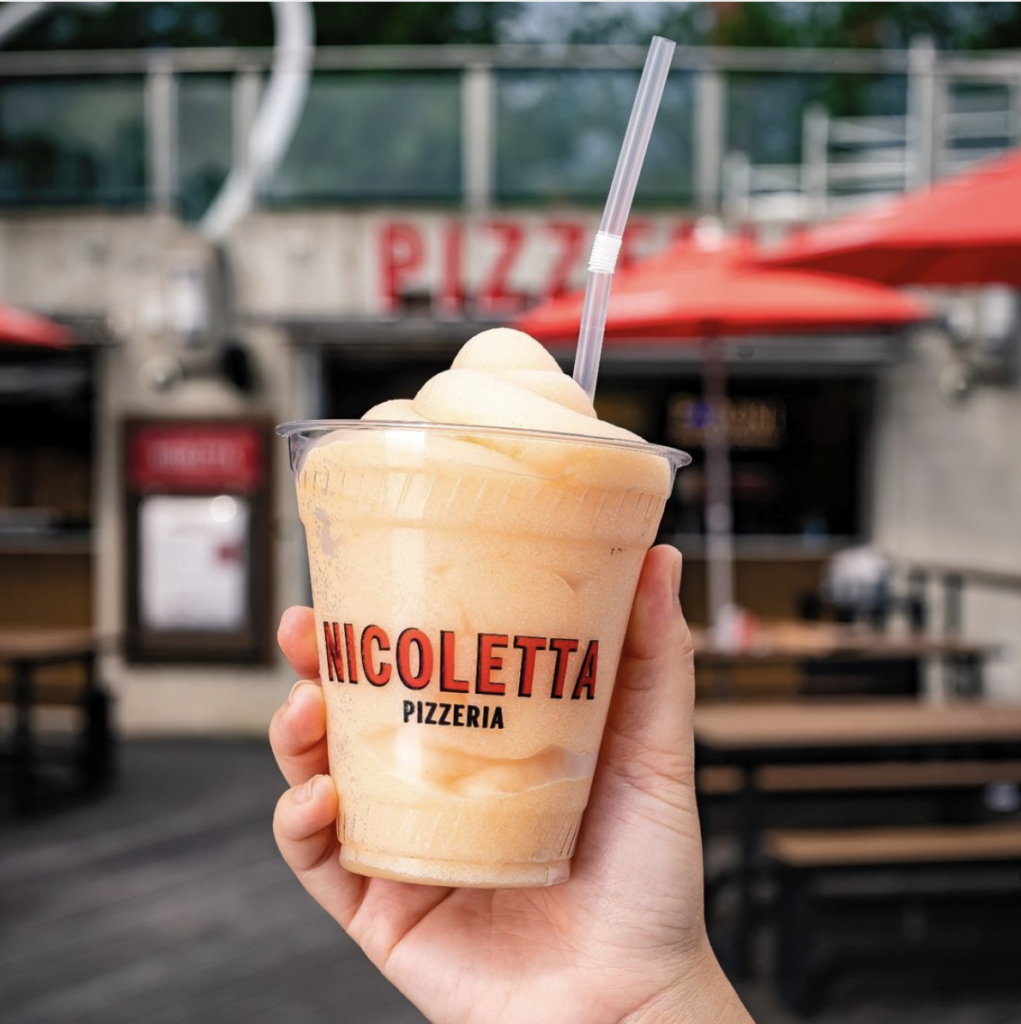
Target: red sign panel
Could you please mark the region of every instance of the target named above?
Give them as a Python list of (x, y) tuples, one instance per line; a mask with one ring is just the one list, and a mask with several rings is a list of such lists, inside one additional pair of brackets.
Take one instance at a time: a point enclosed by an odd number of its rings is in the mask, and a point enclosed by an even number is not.
[(127, 468), (129, 486), (137, 492), (215, 493), (225, 491), (248, 493), (260, 489), (265, 479), (264, 437), (258, 427), (249, 424), (169, 423), (136, 426), (129, 435)]
[[(598, 224), (596, 218), (550, 218), (506, 215), (498, 219), (414, 217), (379, 221), (376, 226), (375, 297), (382, 312), (392, 315), (424, 298), (430, 300), (437, 314), (447, 318), (470, 315), (488, 318), (512, 315), (526, 307), (530, 302), (556, 296), (584, 284), (587, 250)], [(690, 224), (676, 217), (632, 218), (624, 235), (618, 266), (622, 268), (658, 251), (675, 238), (689, 233)]]

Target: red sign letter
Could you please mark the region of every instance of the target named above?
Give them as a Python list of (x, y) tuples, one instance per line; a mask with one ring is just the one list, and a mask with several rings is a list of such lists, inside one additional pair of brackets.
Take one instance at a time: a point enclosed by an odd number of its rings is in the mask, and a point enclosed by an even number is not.
[(501, 695), (505, 694), (505, 683), (491, 680), (491, 675), (494, 670), (499, 670), (503, 665), (503, 659), (493, 654), (495, 648), (505, 648), (508, 644), (508, 636), (500, 634), (479, 634), (478, 642), (476, 692), (486, 694)]
[(580, 699), (582, 691), (586, 691), (586, 699), (594, 699), (594, 693), (598, 664), (598, 654), (599, 644), (598, 640), (592, 640), (589, 644), (583, 659), (581, 667), (571, 696), (572, 700)]
[(582, 252), (585, 238), (585, 230), (580, 224), (564, 222), (552, 222), (548, 224), (548, 231), (561, 241), (560, 252), (550, 271), (544, 290), (545, 298), (555, 298), (565, 293), (568, 289), (571, 277), (577, 265)]
[(555, 671), (551, 691), (551, 699), (562, 699), (563, 693), (569, 655), (579, 649), (579, 641), (574, 639), (552, 638), (550, 642), (550, 649), (556, 651)]
[(423, 257), (423, 243), (419, 231), (411, 224), (395, 222), (385, 225), (381, 233), (380, 252), (381, 282), (382, 282), (384, 307), (388, 311), (397, 308), (402, 302), (407, 277), (421, 266)]
[(464, 693), (469, 692), (469, 681), (455, 678), (455, 664), (456, 638), (454, 632), (443, 630), (441, 634), (440, 669), (440, 691)]
[(545, 638), (526, 636), (515, 636), (514, 647), (522, 651), (518, 696), (531, 697), (532, 691), (537, 651), (547, 649)]
[(323, 621), (325, 641), (326, 657), (329, 681), (344, 682), (344, 669), (343, 656), (341, 652), (340, 623)]
[(508, 283), (515, 262), (523, 245), (524, 231), (520, 225), (505, 221), (494, 221), (486, 225), (487, 230), (499, 238), (500, 246), (498, 255), (489, 276), (481, 287), (477, 299), (479, 310), (488, 313), (512, 313), (517, 311), (523, 306), (524, 296), (510, 289)]
[(389, 664), (383, 662), (377, 670), (372, 659), (371, 645), (374, 641), (381, 651), (390, 651), (389, 642), (386, 632), (377, 626), (371, 625), (366, 627), (362, 634), (361, 645), (362, 663), (366, 678), (372, 684), (376, 686), (384, 686), (389, 682), (392, 670)]
[(443, 229), (441, 278), (437, 303), (438, 313), (449, 316), (462, 313), (464, 304), (462, 256), (462, 226), (457, 220), (451, 220)]
[(351, 683), (357, 683), (358, 677), (356, 650), (353, 625), (349, 623), (344, 623), (345, 644), (346, 648), (349, 677)]
[[(396, 650), (396, 660), (399, 676), (404, 685), (412, 689), (421, 689), (428, 685), (431, 680), (433, 665), (433, 651), (431, 642), (426, 634), (419, 629), (409, 628), (402, 631), (398, 639)], [(411, 655), (410, 650), (413, 643), (418, 646), (418, 671), (413, 673), (411, 667)]]

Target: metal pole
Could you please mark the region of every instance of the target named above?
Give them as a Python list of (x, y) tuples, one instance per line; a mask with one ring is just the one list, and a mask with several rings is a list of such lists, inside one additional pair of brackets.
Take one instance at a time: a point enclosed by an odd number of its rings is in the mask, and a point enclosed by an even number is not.
[(721, 171), (725, 146), (726, 117), (725, 102), (725, 82), (722, 74), (716, 70), (705, 70), (698, 73), (695, 80), (695, 150), (696, 154), (695, 185), (697, 209), (703, 214), (717, 213), (720, 205), (720, 193)]
[(952, 162), (950, 123), (952, 102), (951, 93), (952, 80), (949, 76), (933, 74), (932, 88), (931, 141), (932, 154), (929, 183), (955, 171)]
[(805, 198), (808, 221), (820, 221), (826, 214), (828, 191), (828, 150), (829, 116), (824, 106), (815, 103), (808, 106), (804, 112), (802, 130), (802, 190)]
[(732, 513), (731, 506), (731, 482), (729, 456), (729, 427), (726, 403), (726, 372), (724, 343), (719, 337), (711, 336), (705, 341), (703, 371), (704, 397), (708, 407), (705, 453), (706, 536), (708, 569), (708, 604), (710, 625), (715, 629), (721, 623), (721, 613), (734, 602)]
[(462, 186), (466, 206), (472, 210), (486, 210), (491, 204), (494, 184), (493, 175), (495, 145), (494, 116), (495, 112), (493, 75), (489, 65), (478, 64), (467, 67), (462, 77), (461, 117), (462, 131)]
[(752, 219), (752, 194), (751, 182), (752, 172), (750, 162), (746, 154), (738, 151), (728, 153), (724, 158), (722, 169), (722, 187), (721, 210), (722, 219), (729, 232), (735, 232)]
[(155, 210), (160, 213), (171, 213), (174, 207), (177, 188), (177, 158), (178, 152), (177, 123), (178, 115), (176, 82), (170, 61), (162, 59), (152, 64), (146, 77), (145, 98), (147, 129), (147, 175), (150, 199)]
[(935, 71), (936, 51), (932, 40), (927, 37), (920, 37), (912, 41), (909, 53), (907, 148), (905, 183), (908, 188), (924, 187), (932, 183), (934, 171), (935, 149), (936, 81)]
[(254, 68), (246, 67), (237, 74), (233, 80), (232, 99), (232, 165), (242, 173), (247, 174), (251, 173), (248, 141), (252, 125), (258, 110), (262, 88), (261, 73)]
[(946, 637), (955, 637), (960, 635), (962, 627), (963, 613), (964, 578), (961, 573), (949, 572), (944, 575), (944, 591), (943, 632)]
[(1015, 76), (1008, 81), (1009, 99), (1008, 145), (1012, 147), (1017, 145), (1021, 139), (1021, 77)]

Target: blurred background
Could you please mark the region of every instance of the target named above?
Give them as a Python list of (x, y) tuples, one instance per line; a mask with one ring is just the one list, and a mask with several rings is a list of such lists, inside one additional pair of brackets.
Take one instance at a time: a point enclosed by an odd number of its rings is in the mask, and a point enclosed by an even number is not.
[[(411, 396), (476, 331), (540, 314), (580, 286), (651, 34), (679, 42), (620, 257), (629, 274), (666, 251), (666, 292), (684, 294), (684, 272), (718, 261), (718, 313), (610, 330), (596, 405), (603, 417), (692, 454), (660, 533), (685, 553), (682, 600), (695, 632), (699, 690), (696, 729), (712, 940), (758, 1020), (1021, 1022), (1021, 987), (1012, 958), (1021, 929), (1021, 659), (1021, 465), (1018, 461), (1021, 201), (1021, 7), (1012, 3), (2, 3), (0, 8), (0, 1005), (9, 1024), (78, 1021), (421, 1021), (289, 878), (271, 843), (270, 812), (282, 785), (262, 737), (294, 680), (272, 644), (280, 610), (308, 600), (307, 571), (284, 443), (270, 432), (283, 419), (356, 416), (383, 398)], [(820, 269), (851, 290), (819, 312)], [(776, 299), (735, 321), (733, 307), (759, 287)], [(551, 331), (549, 347), (569, 371), (573, 346)], [(875, 228), (901, 217), (915, 227), (892, 241)], [(859, 258), (822, 265), (842, 245)]]

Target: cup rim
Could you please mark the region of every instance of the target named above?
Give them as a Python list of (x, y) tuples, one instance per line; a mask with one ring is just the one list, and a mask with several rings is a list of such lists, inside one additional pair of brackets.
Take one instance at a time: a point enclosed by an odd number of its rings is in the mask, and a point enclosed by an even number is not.
[(572, 433), (508, 427), (411, 421), (344, 419), (310, 419), (289, 421), (276, 425), (276, 434), (289, 440), (300, 434), (323, 434), (342, 429), (366, 431), (381, 430), (425, 431), (447, 434), (478, 434), (489, 436), (566, 442), (627, 451), (666, 458), (674, 470), (690, 465), (692, 458), (687, 452), (665, 446), (621, 438), (604, 438)]

